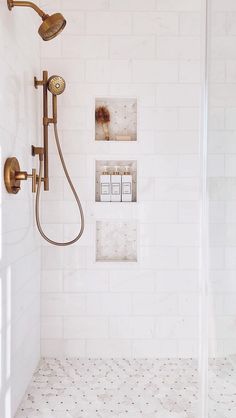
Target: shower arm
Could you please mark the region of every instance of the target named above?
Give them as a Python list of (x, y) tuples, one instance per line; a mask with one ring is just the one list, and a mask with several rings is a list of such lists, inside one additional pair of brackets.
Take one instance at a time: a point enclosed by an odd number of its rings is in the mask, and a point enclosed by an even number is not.
[(19, 1), (11, 0), (7, 0), (8, 4), (9, 11), (10, 9), (11, 11), (13, 7), (18, 6), (25, 7), (29, 7), (35, 10), (38, 15), (44, 20), (49, 16), (35, 4), (31, 2), (25, 1)]

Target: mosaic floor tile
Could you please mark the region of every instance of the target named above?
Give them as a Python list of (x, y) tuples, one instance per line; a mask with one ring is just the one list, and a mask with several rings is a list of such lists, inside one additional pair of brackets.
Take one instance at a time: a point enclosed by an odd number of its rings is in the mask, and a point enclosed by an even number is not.
[[(198, 376), (197, 361), (192, 359), (137, 359), (133, 360), (125, 359), (62, 359), (42, 359), (25, 396), (20, 406), (15, 418), (137, 418), (198, 418)], [(211, 360), (209, 370), (209, 418), (236, 418), (236, 369), (230, 359)]]

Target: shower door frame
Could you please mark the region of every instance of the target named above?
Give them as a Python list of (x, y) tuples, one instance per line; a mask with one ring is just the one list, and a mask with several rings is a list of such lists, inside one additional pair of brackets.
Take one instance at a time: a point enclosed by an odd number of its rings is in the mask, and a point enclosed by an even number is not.
[(200, 173), (200, 258), (199, 267), (199, 407), (198, 418), (208, 418), (208, 327), (208, 287), (209, 265), (209, 211), (208, 206), (209, 202), (208, 197), (208, 179), (207, 172), (208, 164), (207, 160), (208, 156), (208, 83), (209, 63), (208, 59), (209, 33), (209, 0), (201, 0), (201, 82), (200, 135), (199, 148), (201, 172)]

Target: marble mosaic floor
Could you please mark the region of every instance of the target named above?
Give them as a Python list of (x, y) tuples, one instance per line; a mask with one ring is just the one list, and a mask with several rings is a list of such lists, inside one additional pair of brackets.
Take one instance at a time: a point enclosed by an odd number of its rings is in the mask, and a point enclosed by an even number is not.
[[(152, 359), (121, 360), (111, 359), (68, 359), (64, 360), (50, 359), (42, 359), (24, 399), (21, 404), (15, 418), (140, 418), (198, 418), (197, 408), (198, 404), (198, 378), (197, 361), (190, 359)], [(210, 373), (210, 409), (209, 418), (236, 418), (236, 371), (230, 361), (217, 360), (211, 362)]]

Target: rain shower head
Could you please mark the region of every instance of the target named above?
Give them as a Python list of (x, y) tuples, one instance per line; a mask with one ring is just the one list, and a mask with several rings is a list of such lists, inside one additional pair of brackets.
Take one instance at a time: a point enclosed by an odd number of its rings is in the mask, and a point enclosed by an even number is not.
[(56, 13), (52, 15), (47, 17), (46, 18), (43, 22), (39, 28), (38, 32), (44, 41), (46, 41), (50, 40), (54, 38), (59, 34), (60, 34), (66, 25), (66, 21), (62, 14), (60, 13)]
[(54, 75), (48, 79), (48, 83), (47, 86), (49, 91), (54, 95), (59, 95), (63, 93), (65, 89), (66, 85), (66, 83), (64, 79), (60, 76)]
[(34, 3), (26, 1), (21, 1), (7, 0), (7, 2), (9, 10), (12, 10), (13, 7), (18, 6), (29, 7), (34, 9), (39, 15), (42, 18), (43, 22), (40, 26), (38, 32), (41, 37), (45, 42), (54, 38), (59, 34), (60, 34), (66, 25), (66, 21), (62, 14), (60, 13), (56, 13), (52, 15), (47, 14), (36, 5)]

